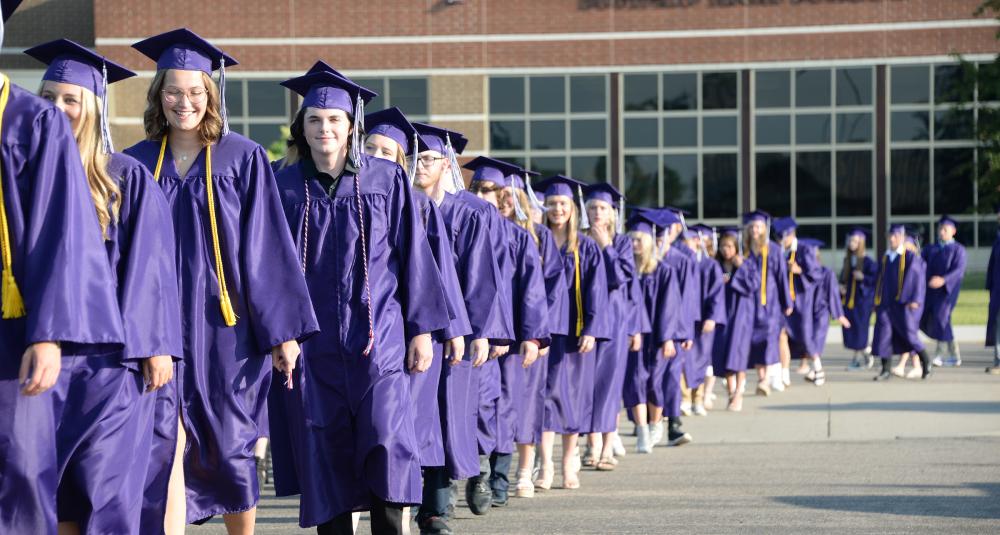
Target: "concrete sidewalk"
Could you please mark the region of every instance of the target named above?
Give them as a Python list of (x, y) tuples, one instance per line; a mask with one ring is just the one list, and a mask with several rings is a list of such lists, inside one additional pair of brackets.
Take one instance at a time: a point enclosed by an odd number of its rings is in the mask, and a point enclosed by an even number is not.
[[(986, 327), (984, 323), (983, 325), (959, 325), (953, 326), (953, 332), (956, 340), (964, 346), (966, 345), (970, 348), (980, 348), (985, 346), (986, 334)], [(831, 325), (828, 334), (827, 341), (828, 347), (837, 347), (841, 345), (843, 340), (842, 331), (839, 325)], [(929, 344), (932, 340), (921, 333), (921, 338)], [(869, 335), (869, 339), (871, 339), (871, 334), (874, 328), (870, 326)], [(930, 350), (933, 351), (934, 347), (930, 345)]]

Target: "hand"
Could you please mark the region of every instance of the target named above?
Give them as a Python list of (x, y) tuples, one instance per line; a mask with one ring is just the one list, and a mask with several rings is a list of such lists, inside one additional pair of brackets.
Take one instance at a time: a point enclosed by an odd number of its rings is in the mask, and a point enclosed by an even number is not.
[(580, 337), (578, 347), (578, 352), (582, 354), (590, 352), (594, 350), (596, 343), (595, 337), (589, 335), (585, 335)]
[(537, 342), (533, 341), (526, 341), (521, 343), (520, 348), (520, 353), (523, 357), (523, 368), (527, 368), (533, 364), (537, 359), (539, 355), (539, 346)]
[(928, 287), (932, 289), (939, 289), (945, 285), (945, 279), (940, 276), (932, 276), (928, 282)]
[(847, 294), (847, 289), (846, 285), (842, 284), (840, 284), (839, 287), (839, 292), (842, 296)]
[(690, 351), (693, 347), (693, 340), (686, 340), (681, 343), (681, 349), (685, 350), (686, 351)]
[(426, 333), (415, 336), (410, 342), (407, 352), (407, 363), (408, 369), (412, 372), (422, 373), (429, 369), (433, 359), (433, 354), (432, 341), (430, 333)]
[(907, 305), (909, 309), (914, 310), (918, 310), (920, 307), (920, 303), (916, 302), (912, 302)]
[(800, 265), (796, 262), (792, 262), (791, 264), (790, 262), (790, 270), (793, 274), (800, 275), (803, 271)]
[(301, 352), (298, 342), (295, 340), (290, 340), (273, 347), (271, 351), (273, 367), (286, 375), (286, 386), (290, 391), (293, 387), (292, 374), (296, 366), (297, 360)]
[(55, 342), (37, 342), (26, 349), (23, 355), (19, 372), (18, 381), (22, 387), (21, 394), (28, 396), (34, 396), (42, 393), (54, 386), (58, 377), (61, 367), (61, 347)]
[(794, 310), (791, 306), (784, 311), (785, 316), (791, 316)]
[(635, 334), (630, 337), (630, 343), (629, 350), (635, 352), (642, 350), (642, 334)]
[(673, 358), (676, 354), (676, 349), (673, 340), (668, 340), (662, 344), (661, 349), (661, 353), (664, 359)]
[(453, 366), (461, 362), (465, 354), (465, 343), (463, 335), (446, 341), (444, 345), (444, 350), (443, 355), (445, 359), (450, 359), (450, 364)]
[(142, 371), (145, 384), (147, 385), (146, 392), (153, 392), (163, 387), (172, 380), (174, 368), (172, 358), (168, 355), (158, 355), (142, 360)]
[(508, 344), (503, 346), (492, 346), (489, 357), (491, 359), (495, 359), (505, 355), (509, 352), (510, 347)]
[(602, 249), (610, 245), (612, 242), (610, 235), (606, 228), (602, 225), (599, 226), (591, 226), (590, 233), (591, 237)]
[(734, 266), (739, 267), (741, 266), (744, 261), (744, 258), (740, 256), (735, 256), (732, 260)]
[(716, 321), (709, 319), (702, 322), (702, 333), (710, 333), (714, 331), (716, 327)]
[(850, 328), (851, 326), (851, 322), (844, 316), (839, 316), (838, 321), (843, 328)]
[(471, 342), (470, 349), (470, 357), (474, 367), (480, 367), (488, 360), (490, 349), (488, 340), (484, 338), (475, 339)]
[(855, 280), (860, 281), (864, 280), (865, 277), (863, 271), (859, 269), (855, 269), (853, 272), (853, 276)]
[(546, 347), (539, 350), (539, 357), (547, 357), (550, 351), (550, 347)]

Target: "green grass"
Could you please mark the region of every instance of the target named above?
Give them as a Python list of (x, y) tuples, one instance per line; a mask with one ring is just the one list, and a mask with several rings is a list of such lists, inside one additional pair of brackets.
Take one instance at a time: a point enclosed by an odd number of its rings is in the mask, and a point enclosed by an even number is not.
[(985, 283), (985, 273), (969, 273), (964, 278), (958, 302), (952, 316), (952, 325), (986, 325), (989, 298), (989, 293), (984, 289)]

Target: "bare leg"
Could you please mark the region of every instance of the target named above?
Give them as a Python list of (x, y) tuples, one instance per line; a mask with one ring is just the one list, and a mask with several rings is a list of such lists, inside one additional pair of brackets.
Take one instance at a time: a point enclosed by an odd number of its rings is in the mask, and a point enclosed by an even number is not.
[(610, 443), (606, 444), (601, 433), (589, 433), (588, 437), (589, 459), (584, 459), (584, 463), (588, 462), (588, 460), (592, 460), (594, 465), (599, 460), (603, 450), (605, 447), (610, 446)]
[(648, 403), (648, 422), (651, 424), (655, 424), (659, 423), (662, 419), (663, 415), (663, 407), (659, 407)]
[(603, 433), (602, 437), (603, 446), (599, 452), (598, 460), (604, 460), (614, 458), (614, 438), (615, 432), (610, 433)]
[(577, 468), (575, 464), (575, 452), (577, 445), (578, 434), (574, 433), (562, 435), (563, 456), (562, 461), (563, 483), (563, 488), (570, 489), (579, 488), (579, 480), (577, 474)]
[(166, 535), (181, 535), (185, 532), (186, 520), (186, 498), (184, 478), (184, 453), (186, 441), (186, 434), (182, 420), (178, 417), (178, 424), (177, 441), (173, 463), (168, 485), (166, 512), (164, 522), (164, 531)]
[(779, 357), (782, 370), (788, 370), (790, 366), (791, 354), (787, 330), (782, 329), (779, 336)]
[(228, 535), (253, 535), (255, 525), (256, 507), (249, 510), (238, 513), (227, 514), (223, 515), (224, 522)]
[(57, 531), (58, 535), (80, 535), (81, 531), (79, 525), (75, 522), (59, 522), (57, 527)]
[(637, 426), (645, 425), (648, 423), (647, 416), (647, 406), (644, 404), (640, 404), (632, 407), (632, 411), (633, 417)]

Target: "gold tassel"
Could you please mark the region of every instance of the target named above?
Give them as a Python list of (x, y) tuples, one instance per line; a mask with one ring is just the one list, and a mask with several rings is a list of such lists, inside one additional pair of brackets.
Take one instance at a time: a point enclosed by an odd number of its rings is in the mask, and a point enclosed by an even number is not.
[(794, 279), (795, 274), (791, 270), (791, 264), (795, 264), (796, 251), (791, 251), (789, 265), (789, 287), (791, 299), (794, 301), (796, 297)]
[(227, 290), (222, 292), (220, 299), (220, 304), (223, 317), (226, 325), (230, 327), (235, 326), (236, 324), (237, 317), (234, 310)]
[(9, 269), (4, 269), (2, 277), (2, 319), (11, 319), (24, 317), (26, 313), (24, 306), (23, 299), (15, 279), (12, 273)]
[(769, 246), (765, 245), (762, 251), (762, 271), (761, 275), (762, 281), (761, 280), (760, 302), (761, 306), (766, 306), (767, 302), (767, 265), (769, 253)]

